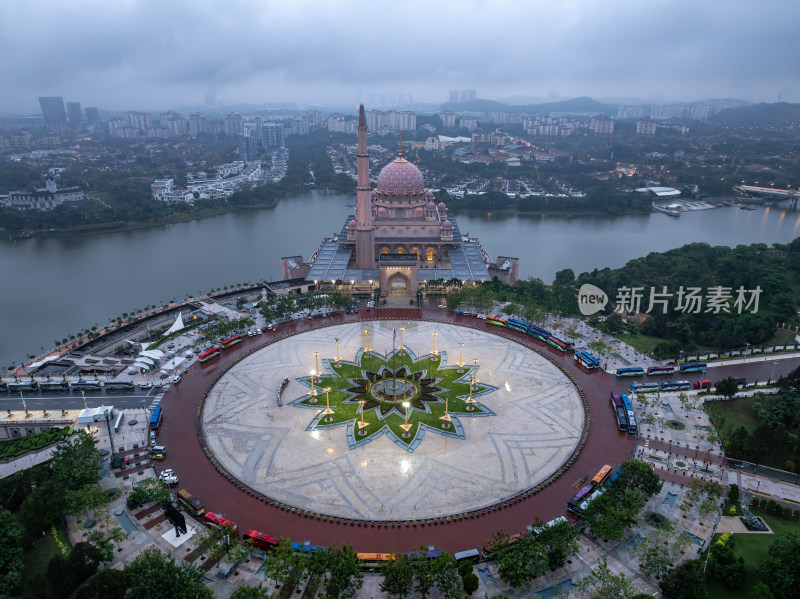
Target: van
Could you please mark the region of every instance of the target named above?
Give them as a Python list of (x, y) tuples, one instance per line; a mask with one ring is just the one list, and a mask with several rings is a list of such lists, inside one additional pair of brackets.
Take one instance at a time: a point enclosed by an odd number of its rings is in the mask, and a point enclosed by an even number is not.
[(152, 454), (166, 454), (166, 450), (165, 446), (155, 445), (150, 450)]
[(699, 380), (694, 383), (694, 389), (710, 389), (712, 386), (711, 381), (707, 379), (702, 379), (704, 380)]

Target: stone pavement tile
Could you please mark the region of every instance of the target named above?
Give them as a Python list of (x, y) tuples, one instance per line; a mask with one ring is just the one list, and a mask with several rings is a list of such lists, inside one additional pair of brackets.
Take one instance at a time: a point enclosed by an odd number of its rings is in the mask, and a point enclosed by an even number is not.
[[(739, 517), (723, 516), (718, 528), (718, 532), (724, 532), (729, 531), (735, 534), (774, 534), (772, 530), (766, 531), (752, 531), (748, 530)], [(762, 521), (766, 526), (766, 522)]]

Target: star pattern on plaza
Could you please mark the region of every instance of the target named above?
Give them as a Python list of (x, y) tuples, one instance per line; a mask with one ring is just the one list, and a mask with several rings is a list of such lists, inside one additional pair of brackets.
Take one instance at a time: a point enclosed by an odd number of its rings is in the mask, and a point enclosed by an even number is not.
[(480, 381), (479, 366), (475, 364), (447, 365), (447, 352), (428, 354), (418, 358), (410, 348), (404, 347), (383, 355), (360, 348), (352, 361), (323, 358), (321, 372), (296, 379), (309, 390), (306, 394), (290, 402), (291, 406), (317, 411), (306, 430), (311, 431), (344, 427), (349, 447), (354, 449), (384, 434), (405, 451), (413, 452), (428, 432), (453, 438), (466, 439), (460, 418), (494, 416), (494, 412), (478, 400), (495, 391), (496, 387)]

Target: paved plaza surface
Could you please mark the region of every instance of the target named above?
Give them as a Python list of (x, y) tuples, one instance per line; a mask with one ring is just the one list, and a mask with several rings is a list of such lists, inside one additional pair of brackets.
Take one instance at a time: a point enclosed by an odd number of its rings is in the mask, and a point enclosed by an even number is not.
[[(566, 462), (580, 441), (585, 422), (584, 407), (576, 387), (559, 368), (531, 349), (484, 331), (457, 326), (405, 320), (380, 320), (327, 327), (288, 337), (249, 356), (226, 373), (209, 392), (203, 411), (203, 429), (209, 447), (226, 470), (250, 487), (284, 503), (311, 511), (345, 518), (395, 520), (428, 518), (465, 512), (498, 503), (545, 480)], [(315, 367), (314, 351), (318, 352), (323, 387), (326, 376), (334, 374), (335, 338), (339, 338), (339, 355), (348, 362), (368, 343), (375, 353), (391, 355), (394, 331), (399, 347), (401, 326), (405, 348), (420, 357), (432, 351), (434, 329), (437, 333), (437, 351), (443, 353), (443, 366), (456, 368), (463, 342), (464, 377), (470, 378), (474, 359), (478, 360), (477, 380), (495, 388), (477, 399), (495, 415), (482, 417), (456, 416), (466, 438), (448, 438), (428, 429), (413, 451), (400, 447), (385, 434), (351, 450), (353, 422), (348, 427), (308, 430), (314, 417), (325, 408), (324, 394), (319, 395), (319, 409), (311, 410), (291, 405), (292, 400), (305, 396), (311, 391), (304, 380)], [(279, 407), (275, 394), (285, 376), (291, 379)]]

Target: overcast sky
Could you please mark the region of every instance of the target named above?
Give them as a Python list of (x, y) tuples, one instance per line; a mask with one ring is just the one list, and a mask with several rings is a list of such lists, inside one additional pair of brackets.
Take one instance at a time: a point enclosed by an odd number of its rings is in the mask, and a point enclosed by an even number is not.
[(1, 0), (0, 71), (0, 112), (39, 112), (37, 96), (58, 95), (81, 104), (115, 110), (156, 110), (203, 103), (206, 92), (213, 91), (220, 103), (295, 102), (314, 105), (355, 104), (377, 94), (410, 93), (417, 102), (442, 102), (449, 89), (476, 89), (480, 98), (498, 99), (524, 95), (544, 97), (553, 91), (563, 97), (637, 97), (671, 101), (732, 97), (755, 101), (800, 101), (800, 3), (796, 0), (538, 0), (478, 1), (404, 0), (396, 2), (344, 0)]

